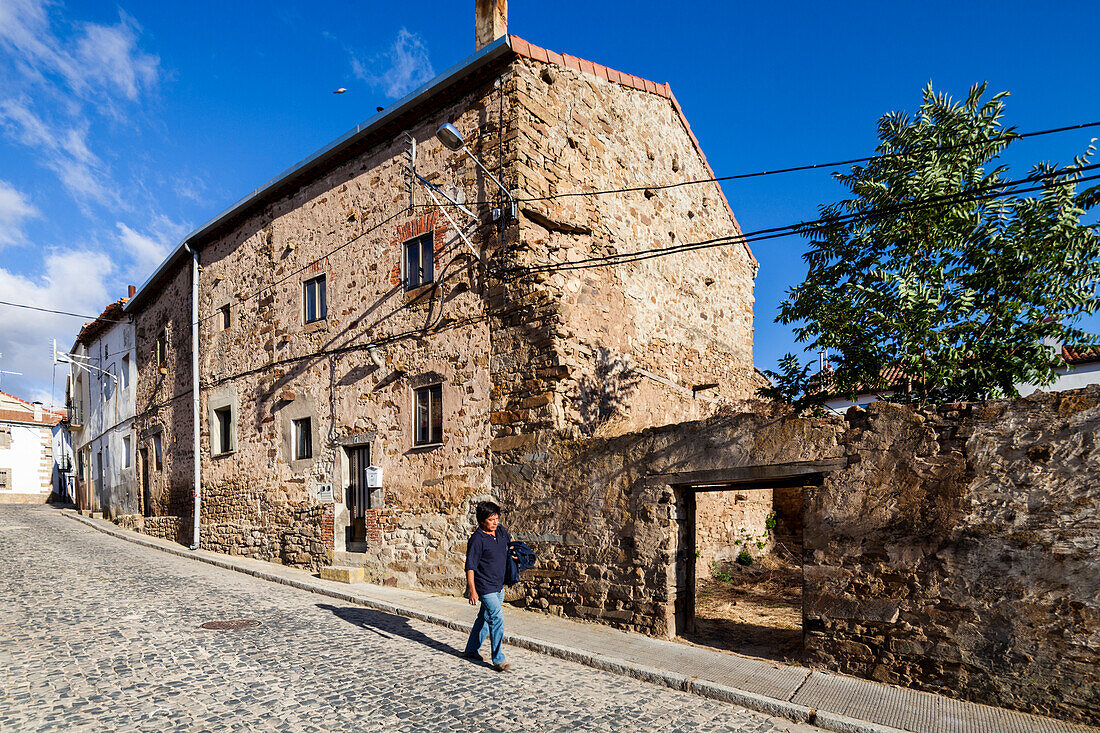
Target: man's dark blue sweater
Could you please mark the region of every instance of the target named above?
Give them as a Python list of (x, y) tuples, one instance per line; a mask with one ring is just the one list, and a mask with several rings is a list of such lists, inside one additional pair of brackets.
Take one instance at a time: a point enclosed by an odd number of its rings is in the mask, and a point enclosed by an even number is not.
[(512, 538), (504, 527), (498, 526), (493, 536), (478, 528), (468, 540), (465, 569), (474, 571), (474, 585), (478, 596), (498, 592), (503, 589), (507, 560), (508, 544)]

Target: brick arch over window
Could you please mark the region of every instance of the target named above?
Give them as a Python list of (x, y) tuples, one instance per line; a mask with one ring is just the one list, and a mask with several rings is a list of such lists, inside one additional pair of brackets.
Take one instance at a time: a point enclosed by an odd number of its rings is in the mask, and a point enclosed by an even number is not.
[(438, 265), (445, 248), (446, 234), (449, 228), (445, 220), (441, 222), (438, 211), (432, 211), (395, 227), (394, 238), (391, 242), (391, 247), (395, 254), (395, 261), (390, 273), (390, 284), (396, 288), (402, 284), (402, 268), (403, 246), (405, 242), (430, 232), (434, 232), (433, 243), (434, 260)]

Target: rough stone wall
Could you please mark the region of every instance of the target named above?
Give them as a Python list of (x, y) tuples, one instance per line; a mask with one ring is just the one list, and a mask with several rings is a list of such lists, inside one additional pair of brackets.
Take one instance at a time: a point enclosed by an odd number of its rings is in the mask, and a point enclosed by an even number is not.
[[(498, 436), (518, 435), (549, 426), (576, 435), (617, 433), (712, 415), (718, 402), (753, 396), (759, 382), (752, 361), (753, 280), (757, 265), (743, 244), (594, 269), (544, 273), (508, 285), (530, 304), (533, 316), (523, 324), (545, 345), (540, 359), (521, 359), (529, 367), (522, 379), (500, 380), (494, 407)], [(512, 107), (509, 154), (521, 203), (520, 232), (510, 261), (518, 266), (542, 265), (705, 240), (740, 232), (716, 184), (610, 194), (530, 200), (564, 194), (711, 178), (711, 173), (671, 99), (558, 65), (522, 59), (514, 63), (507, 86)], [(517, 353), (514, 341), (494, 333), (496, 358)]]
[(754, 489), (741, 491), (733, 490), (706, 492), (700, 491), (695, 493), (695, 543), (697, 555), (697, 573), (709, 574), (714, 562), (726, 563), (733, 562), (742, 551), (748, 551), (754, 559), (768, 553), (772, 548), (771, 534), (766, 525), (766, 520), (773, 510), (772, 489)]
[(1095, 441), (1100, 425), (1100, 387), (979, 404), (961, 411), (917, 415), (905, 408), (878, 403), (852, 414), (844, 442), (853, 464), (807, 494), (805, 518), (805, 643), (810, 660), (839, 670), (888, 682), (1094, 724), (1100, 721), (1100, 459)]
[[(136, 391), (134, 430), (136, 441), (134, 448), (137, 491), (145, 518), (141, 525), (143, 533), (190, 544), (193, 508), (193, 442), (191, 348), (191, 262), (185, 261), (175, 270), (155, 298), (135, 314), (136, 376), (133, 383)], [(167, 331), (167, 359), (162, 370), (156, 359), (156, 341), (163, 328)], [(142, 472), (148, 472), (151, 502), (145, 506)], [(154, 435), (160, 435), (161, 461), (158, 468), (155, 455)]]
[[(201, 338), (203, 384), (204, 548), (313, 567), (333, 561), (362, 564), (375, 582), (460, 590), (471, 500), (489, 495), (490, 336), (485, 307), (485, 268), (418, 186), (415, 209), (409, 210), (407, 151), (403, 136), (395, 134), (265, 208), (202, 247), (200, 313), (212, 315), (230, 303), (230, 328), (222, 331), (218, 317), (204, 322)], [(457, 198), (475, 201), (490, 197), (482, 175), (465, 156), (446, 150), (433, 137), (444, 121), (452, 121), (489, 165), (497, 140), (498, 91), (488, 84), (421, 120), (411, 131), (418, 141), (417, 171)], [(370, 446), (372, 462), (383, 470), (382, 505), (371, 508), (366, 548), (348, 545), (349, 449)], [(414, 446), (413, 389), (442, 382), (443, 438), (439, 445)], [(429, 232), (434, 238), (436, 283), (406, 293), (401, 266), (403, 242)], [(210, 423), (213, 407), (231, 406), (236, 416), (234, 449), (223, 455), (211, 455)], [(302, 282), (321, 275), (326, 277), (327, 319), (304, 324)], [(293, 453), (293, 420), (312, 420), (313, 458), (297, 459)], [(486, 259), (498, 245), (492, 225), (463, 227)], [(335, 504), (321, 502), (320, 488), (332, 485)], [(473, 205), (489, 223), (488, 205)], [(327, 540), (319, 527), (328, 522)]]
[(741, 404), (742, 412), (724, 413), (704, 421), (661, 427), (617, 437), (574, 439), (542, 432), (535, 443), (496, 454), (492, 483), (505, 511), (504, 521), (514, 536), (531, 544), (540, 561), (507, 596), (513, 602), (557, 614), (595, 620), (621, 628), (663, 637), (675, 632), (675, 596), (683, 579), (676, 576), (691, 545), (682, 542), (683, 494), (666, 485), (655, 485), (646, 480), (652, 474), (837, 457), (844, 452), (838, 441), (842, 426), (839, 420), (817, 422), (802, 418), (774, 416), (758, 403)]

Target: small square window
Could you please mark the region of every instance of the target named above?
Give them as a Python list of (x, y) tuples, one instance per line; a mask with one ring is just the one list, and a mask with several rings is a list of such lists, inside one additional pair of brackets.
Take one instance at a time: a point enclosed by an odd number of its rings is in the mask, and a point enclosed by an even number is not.
[(231, 452), (232, 448), (232, 411), (231, 407), (225, 407), (214, 410), (215, 420), (216, 435), (212, 436), (215, 440), (216, 454), (223, 454)]
[(228, 303), (219, 308), (219, 312), (220, 324), (221, 330), (229, 330), (231, 326), (231, 316), (230, 305)]
[(311, 418), (306, 418), (292, 420), (294, 445), (293, 455), (295, 460), (307, 459), (312, 458), (312, 443)]
[(415, 445), (421, 445), (438, 444), (442, 442), (442, 384), (436, 384), (414, 389), (415, 425)]
[(131, 465), (131, 440), (130, 436), (123, 436), (123, 467), (128, 469)]
[(322, 320), (327, 317), (327, 298), (326, 277), (322, 275), (303, 282), (304, 321), (308, 324)]
[(404, 258), (405, 290), (412, 290), (432, 282), (434, 278), (434, 231), (404, 243)]

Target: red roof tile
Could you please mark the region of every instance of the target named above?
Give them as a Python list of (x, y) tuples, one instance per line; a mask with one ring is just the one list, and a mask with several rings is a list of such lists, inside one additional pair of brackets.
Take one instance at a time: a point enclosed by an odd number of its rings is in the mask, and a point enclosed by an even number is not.
[(1064, 345), (1062, 349), (1062, 357), (1067, 364), (1073, 364), (1100, 361), (1100, 345), (1087, 344), (1085, 345)]

